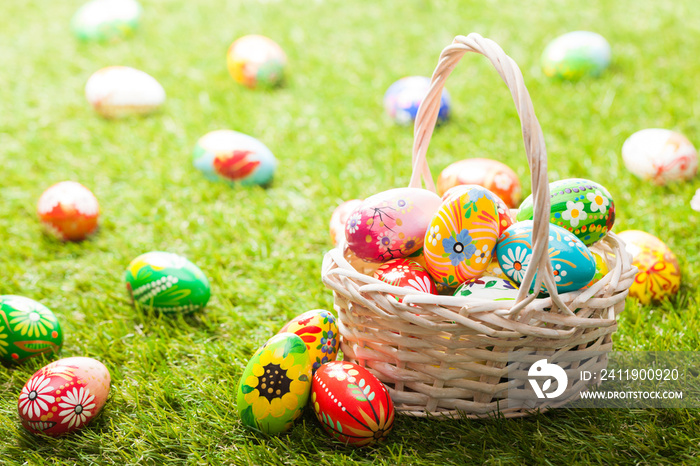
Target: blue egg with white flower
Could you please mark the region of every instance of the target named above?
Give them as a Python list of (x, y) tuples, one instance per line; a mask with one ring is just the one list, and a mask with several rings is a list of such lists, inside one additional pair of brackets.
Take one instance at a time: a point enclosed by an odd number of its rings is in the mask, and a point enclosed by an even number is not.
[[(550, 223), (549, 228), (549, 247), (548, 251), (553, 270), (558, 292), (563, 293), (580, 289), (587, 285), (593, 278), (596, 272), (596, 265), (594, 256), (585, 244), (571, 232)], [(515, 223), (503, 232), (498, 241), (496, 248), (496, 255), (502, 271), (510, 278), (517, 283), (521, 283), (530, 265), (532, 256), (532, 241), (533, 221), (528, 220)]]
[[(407, 125), (412, 124), (416, 117), (420, 105), (430, 89), (431, 78), (420, 76), (410, 76), (402, 78), (395, 82), (389, 87), (384, 96), (384, 106), (387, 113), (395, 122), (401, 125)], [(438, 117), (438, 123), (443, 123), (448, 119), (450, 111), (450, 104), (451, 100), (449, 94), (444, 88), (441, 95)]]

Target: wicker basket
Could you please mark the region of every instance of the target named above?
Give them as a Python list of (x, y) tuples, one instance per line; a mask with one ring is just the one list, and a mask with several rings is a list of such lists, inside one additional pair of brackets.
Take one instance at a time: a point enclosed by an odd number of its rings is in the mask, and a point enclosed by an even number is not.
[[(428, 190), (436, 191), (425, 157), (438, 113), (440, 96), (446, 79), (466, 52), (480, 53), (489, 59), (509, 88), (520, 117), (525, 147), (531, 172), (534, 201), (533, 252), (531, 262), (515, 304), (458, 297), (432, 295), (409, 289), (391, 286), (372, 277), (371, 273), (376, 266), (358, 259), (342, 244), (325, 255), (322, 273), (323, 283), (333, 290), (345, 358), (366, 367), (387, 386), (398, 411), (418, 416), (483, 417), (499, 413), (506, 417), (522, 416), (533, 412), (527, 371), (531, 364), (509, 362), (512, 352), (531, 352), (535, 355), (546, 354), (566, 370), (570, 383), (564, 393), (549, 408), (571, 402), (590, 382), (579, 379), (580, 370), (599, 371), (606, 366), (619, 313), (624, 309), (625, 299), (636, 272), (622, 242), (612, 232), (591, 248), (607, 261), (610, 270), (599, 282), (584, 290), (558, 295), (548, 253), (548, 224), (550, 205), (546, 152), (543, 136), (519, 68), (496, 43), (477, 34), (458, 37), (442, 52), (427, 96), (420, 108), (416, 119), (410, 187), (421, 188), (421, 178)], [(526, 293), (537, 270), (536, 291), (544, 284), (553, 293), (545, 299)], [(401, 304), (388, 294), (405, 297)]]

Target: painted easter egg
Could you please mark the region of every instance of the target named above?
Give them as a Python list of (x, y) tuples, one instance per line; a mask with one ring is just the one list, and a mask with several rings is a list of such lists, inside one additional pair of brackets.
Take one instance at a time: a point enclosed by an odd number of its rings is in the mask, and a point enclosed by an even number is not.
[(314, 375), (311, 392), (312, 406), (317, 418), (327, 432), (336, 439), (351, 446), (362, 446), (371, 445), (386, 439), (393, 426), (395, 412), (393, 403), (385, 386), (368, 370), (356, 364), (342, 361), (336, 361), (321, 366)]
[[(551, 200), (550, 222), (573, 233), (586, 245), (591, 245), (604, 237), (613, 226), (615, 219), (615, 204), (607, 189), (597, 183), (586, 179), (572, 178), (550, 183), (549, 187)], [(516, 217), (517, 221), (532, 220), (534, 211), (533, 198), (531, 194), (522, 203)]]
[(73, 16), (71, 23), (71, 28), (73, 32), (79, 39), (87, 41), (110, 41), (130, 36), (137, 29), (142, 10), (141, 5), (135, 0), (91, 0), (80, 7)]
[[(502, 199), (491, 192), (496, 202), (498, 213), (498, 217), (499, 235), (514, 223), (513, 217), (511, 211)], [(455, 196), (459, 197), (474, 187), (478, 187), (481, 185), (458, 185), (449, 189), (443, 193), (441, 198), (443, 203), (447, 200)]]
[(311, 387), (312, 363), (306, 346), (300, 337), (291, 333), (279, 333), (271, 338), (252, 356), (241, 377), (237, 392), (237, 406), (242, 422), (246, 426), (268, 434), (277, 434), (289, 430), (297, 418), (301, 415), (308, 400)]
[(333, 244), (336, 245), (345, 241), (345, 226), (350, 215), (361, 205), (363, 201), (359, 199), (351, 199), (353, 200), (346, 201), (342, 203), (334, 210), (330, 220), (330, 234)]
[(366, 199), (350, 216), (347, 221), (345, 231), (348, 246), (356, 256), (366, 261), (383, 262), (392, 259), (410, 256), (422, 247), (426, 229), (432, 217), (440, 204), (440, 198), (434, 193), (427, 190), (415, 188), (396, 188), (376, 194)]
[(127, 268), (125, 275), (127, 288), (133, 300), (158, 311), (167, 314), (179, 313), (186, 314), (200, 310), (205, 307), (210, 297), (210, 288), (209, 281), (200, 268), (185, 258), (173, 253), (153, 251), (141, 255), (134, 259)]
[(665, 129), (651, 128), (638, 131), (630, 136), (622, 146), (622, 156), (624, 163), (628, 170), (638, 177), (644, 180), (650, 180), (659, 185), (663, 185), (669, 182), (681, 180), (689, 180), (696, 176), (698, 168), (698, 154), (692, 143), (683, 134)]
[(250, 88), (262, 87), (269, 88), (282, 84), (287, 63), (287, 58), (281, 47), (274, 41), (264, 36), (258, 35), (246, 35), (233, 42), (227, 53), (227, 62), (229, 73), (235, 81)]
[(428, 271), (435, 280), (448, 288), (453, 288), (470, 279), (479, 276), (486, 268), (491, 260), (498, 236), (499, 228), (499, 220), (496, 197), (487, 189), (477, 186), (471, 186), (458, 196), (452, 196), (442, 203), (426, 230), (424, 245), (424, 254)]
[(193, 158), (194, 166), (198, 169), (209, 179), (215, 181), (224, 181), (232, 185), (239, 183), (243, 185), (257, 185), (266, 186), (271, 182), (277, 165), (277, 161), (273, 154), (262, 142), (248, 135), (231, 130), (217, 130), (208, 133), (200, 138), (195, 147)]
[[(420, 105), (430, 89), (430, 78), (422, 76), (410, 76), (402, 78), (395, 82), (389, 87), (384, 96), (384, 105), (386, 113), (397, 123), (403, 125), (407, 125), (412, 124), (415, 119)], [(449, 118), (451, 102), (450, 96), (446, 89), (443, 89), (441, 96), (438, 118), (438, 123), (444, 122)]]
[(99, 70), (90, 77), (85, 88), (86, 99), (101, 116), (108, 118), (116, 118), (134, 115), (142, 115), (150, 113), (156, 110), (164, 103), (166, 96), (164, 89), (157, 80), (145, 72), (127, 66), (110, 66)]
[(633, 259), (632, 264), (638, 268), (638, 272), (635, 277), (635, 281), (630, 288), (629, 295), (637, 299), (643, 304), (647, 304), (653, 301), (659, 301), (672, 296), (678, 292), (681, 280), (680, 267), (676, 256), (665, 243), (651, 234), (637, 230), (628, 230), (617, 234), (626, 244), (626, 251), (632, 255)]
[(40, 433), (51, 436), (59, 436), (82, 428), (99, 414), (108, 398), (111, 380), (109, 371), (102, 363), (92, 358), (80, 357), (71, 357), (52, 362), (38, 371), (27, 381), (20, 394), (18, 404), (19, 417), (23, 426), (32, 433)]
[[(549, 228), (549, 247), (548, 251), (558, 292), (562, 293), (577, 290), (587, 285), (593, 278), (596, 272), (596, 265), (594, 256), (585, 244), (570, 232), (550, 223)], [(532, 253), (532, 221), (522, 221), (514, 224), (499, 237), (496, 253), (503, 272), (511, 279), (517, 283), (521, 283), (530, 264)], [(533, 287), (535, 282), (533, 278)]]
[(518, 293), (518, 286), (515, 282), (508, 278), (504, 278), (482, 275), (482, 276), (470, 279), (459, 286), (453, 296), (459, 296), (492, 301), (515, 301)]
[(63, 334), (58, 320), (50, 309), (38, 302), (25, 297), (10, 295), (1, 295), (0, 300), (0, 360), (9, 363), (21, 363), (40, 354), (57, 354), (63, 343)]
[(73, 181), (64, 181), (51, 186), (42, 194), (38, 201), (37, 210), (40, 221), (48, 233), (64, 241), (80, 241), (85, 239), (96, 231), (98, 227), (99, 207), (98, 201), (91, 191), (81, 184)]
[(605, 276), (609, 271), (608, 265), (601, 254), (591, 251), (593, 255), (595, 261), (596, 269), (594, 276), (590, 282), (585, 286), (582, 289), (588, 288)]
[(508, 278), (503, 271), (499, 264), (498, 259), (496, 254), (494, 254), (491, 261), (487, 267), (482, 274), (484, 276), (490, 276), (504, 279), (508, 279)]
[[(410, 288), (424, 293), (433, 294), (437, 294), (437, 290), (434, 282), (427, 270), (416, 261), (408, 259), (395, 259), (382, 264), (374, 273), (374, 277), (388, 284), (393, 286)], [(397, 297), (399, 302), (403, 302), (403, 297)]]
[(446, 193), (450, 188), (460, 185), (478, 185), (486, 188), (499, 197), (510, 209), (518, 206), (521, 200), (522, 190), (520, 182), (515, 172), (508, 166), (498, 161), (485, 158), (471, 158), (452, 163), (443, 170), (437, 180), (437, 190), (440, 195)]
[(323, 364), (335, 360), (339, 349), (340, 339), (336, 319), (331, 312), (325, 310), (318, 309), (308, 311), (296, 317), (289, 322), (281, 329), (279, 333), (287, 332), (298, 335), (304, 342), (309, 353), (309, 356), (312, 363), (312, 371), (314, 372)]
[(602, 36), (596, 33), (587, 31), (574, 31), (558, 37), (549, 43), (545, 49), (541, 59), (543, 70), (546, 76), (572, 80), (580, 79), (585, 76), (599, 76), (609, 66), (611, 59), (611, 47), (607, 40)]

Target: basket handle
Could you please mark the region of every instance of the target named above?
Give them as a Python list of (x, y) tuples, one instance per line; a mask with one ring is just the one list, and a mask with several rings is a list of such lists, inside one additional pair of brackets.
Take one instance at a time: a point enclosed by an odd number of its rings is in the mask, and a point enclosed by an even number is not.
[[(452, 44), (443, 50), (431, 79), (430, 89), (419, 108), (415, 121), (412, 160), (412, 174), (409, 187), (421, 188), (421, 178), (428, 190), (435, 192), (435, 187), (426, 157), (427, 150), (438, 117), (441, 94), (446, 80), (464, 54), (468, 52), (480, 53), (489, 59), (511, 92), (520, 119), (524, 143), (531, 175), (534, 208), (533, 219), (533, 240), (531, 261), (521, 285), (516, 303), (511, 310), (511, 315), (516, 315), (530, 302), (535, 299), (543, 282), (549, 291), (553, 301), (565, 314), (574, 314), (559, 297), (548, 252), (550, 204), (546, 149), (543, 135), (521, 72), (518, 66), (495, 42), (476, 33), (472, 33), (467, 36), (456, 36)], [(546, 272), (538, 274), (533, 294), (528, 294), (534, 275), (539, 269)]]

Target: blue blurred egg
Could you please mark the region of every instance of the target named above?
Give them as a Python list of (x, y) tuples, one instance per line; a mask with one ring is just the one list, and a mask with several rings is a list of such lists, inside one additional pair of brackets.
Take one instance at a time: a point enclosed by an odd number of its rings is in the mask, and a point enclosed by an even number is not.
[[(397, 124), (406, 125), (412, 124), (415, 119), (420, 105), (427, 94), (430, 87), (430, 78), (422, 76), (411, 76), (399, 79), (389, 87), (384, 96), (384, 106), (387, 113)], [(450, 111), (450, 96), (446, 89), (442, 90), (440, 106), (438, 117), (438, 123), (444, 122), (448, 119)]]

